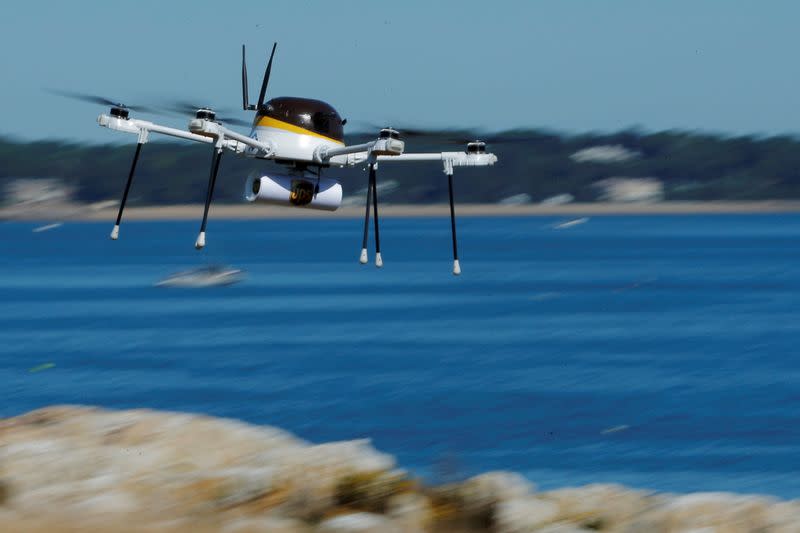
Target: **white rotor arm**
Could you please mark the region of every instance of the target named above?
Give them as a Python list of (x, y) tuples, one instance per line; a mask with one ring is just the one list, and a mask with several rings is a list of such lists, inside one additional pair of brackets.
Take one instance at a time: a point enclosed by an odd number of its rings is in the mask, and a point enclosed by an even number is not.
[(98, 124), (109, 129), (139, 135), (139, 142), (146, 143), (150, 132), (208, 144), (217, 143), (222, 147), (233, 151), (237, 153), (241, 153), (250, 148), (269, 157), (275, 152), (271, 143), (264, 143), (228, 129), (215, 122), (199, 119), (192, 120), (189, 125), (190, 131), (186, 131), (138, 119), (125, 119), (104, 114), (98, 116)]
[(334, 156), (328, 158), (327, 162), (338, 167), (344, 167), (357, 166), (366, 162), (369, 158), (369, 152), (364, 151), (360, 152)]
[(346, 166), (352, 165), (354, 160), (353, 156), (358, 155), (364, 155), (360, 160), (366, 160), (376, 143), (376, 141), (370, 141), (370, 142), (357, 145), (345, 146), (333, 148), (322, 146), (316, 149), (314, 153), (314, 160), (320, 163), (331, 163)]
[(452, 167), (460, 167), (489, 166), (493, 165), (498, 161), (496, 155), (489, 153), (444, 152), (443, 152), (439, 153), (406, 153), (394, 156), (381, 155), (377, 156), (377, 162), (409, 162), (432, 161), (443, 161), (447, 171), (448, 167), (452, 171)]
[(493, 166), (497, 161), (497, 156), (491, 153), (446, 152), (434, 153), (395, 153), (389, 156), (384, 147), (377, 144), (384, 140), (379, 140), (357, 145), (333, 148), (321, 147), (316, 151), (314, 156), (315, 160), (321, 163), (327, 163), (339, 166), (354, 166), (372, 159), (378, 162), (404, 162), (443, 161), (446, 172), (449, 168), (451, 174), (453, 167)]
[(212, 143), (216, 140), (207, 136), (197, 135), (193, 133), (178, 129), (160, 125), (147, 121), (136, 119), (124, 119), (104, 114), (101, 114), (97, 120), (99, 125), (114, 130), (123, 132), (136, 134), (142, 136), (143, 132), (152, 132), (184, 139), (189, 140), (206, 143)]
[(404, 147), (404, 142), (398, 139), (385, 137), (377, 139), (363, 144), (339, 147), (321, 146), (316, 149), (313, 156), (315, 161), (323, 164), (327, 163), (342, 166), (353, 166), (380, 155), (397, 156), (403, 153)]
[(234, 151), (238, 152), (242, 152), (249, 148), (254, 152), (258, 153), (260, 157), (266, 158), (273, 157), (275, 153), (274, 143), (261, 141), (252, 138), (229, 129), (222, 125), (216, 122), (204, 119), (193, 119), (189, 124), (189, 130), (194, 133), (199, 132), (217, 137), (222, 139), (226, 139), (228, 143), (234, 142), (239, 144)]

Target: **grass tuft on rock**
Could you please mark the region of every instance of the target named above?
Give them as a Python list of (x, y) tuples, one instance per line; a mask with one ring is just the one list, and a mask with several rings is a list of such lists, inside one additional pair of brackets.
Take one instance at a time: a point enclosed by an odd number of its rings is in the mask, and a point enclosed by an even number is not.
[(337, 484), (335, 492), (335, 502), (339, 506), (355, 510), (376, 513), (385, 513), (389, 499), (396, 495), (415, 491), (418, 484), (403, 473), (379, 471), (353, 474), (343, 477)]
[(495, 510), (493, 502), (485, 505), (476, 505), (464, 495), (462, 487), (458, 484), (430, 488), (425, 492), (431, 503), (434, 531), (491, 531), (495, 524)]

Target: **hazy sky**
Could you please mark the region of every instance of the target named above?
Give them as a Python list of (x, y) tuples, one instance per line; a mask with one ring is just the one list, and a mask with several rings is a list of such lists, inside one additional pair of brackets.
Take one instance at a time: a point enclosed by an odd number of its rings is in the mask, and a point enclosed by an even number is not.
[[(647, 130), (685, 128), (737, 133), (800, 133), (799, 3), (791, 1), (680, 0), (532, 1), (263, 1), (255, 2), (153, 1), (119, 2), (99, 1), (45, 2), (29, 0), (5, 4), (0, 19), (2, 122), (0, 133), (21, 138), (71, 138), (96, 141), (120, 140), (120, 135), (98, 127), (94, 120), (103, 108), (47, 95), (41, 88), (49, 87), (100, 94), (129, 103), (157, 103), (179, 98), (236, 109), (240, 106), (240, 45), (248, 44), (251, 97), (255, 97), (271, 43), (279, 41), (269, 94), (315, 97), (329, 102), (358, 129), (358, 121), (439, 127), (542, 127), (571, 132), (639, 126)], [(182, 126), (187, 120), (168, 116), (166, 124)]]

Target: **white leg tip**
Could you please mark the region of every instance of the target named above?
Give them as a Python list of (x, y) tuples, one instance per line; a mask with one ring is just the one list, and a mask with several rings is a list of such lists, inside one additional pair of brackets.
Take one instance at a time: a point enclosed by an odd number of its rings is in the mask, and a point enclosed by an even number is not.
[(453, 269), (453, 274), (457, 276), (461, 274), (461, 269), (460, 264), (458, 259), (454, 260)]
[(110, 235), (110, 239), (113, 240), (117, 240), (119, 235), (119, 225), (115, 225)]
[(359, 260), (361, 264), (366, 264), (368, 261), (368, 253), (366, 248), (365, 248), (361, 250), (361, 252)]
[(375, 257), (375, 264), (377, 268), (381, 268), (383, 265), (381, 254), (378, 252)]
[(206, 242), (205, 236), (205, 232), (201, 232), (198, 237), (195, 244), (195, 248), (199, 250), (203, 248), (205, 246)]

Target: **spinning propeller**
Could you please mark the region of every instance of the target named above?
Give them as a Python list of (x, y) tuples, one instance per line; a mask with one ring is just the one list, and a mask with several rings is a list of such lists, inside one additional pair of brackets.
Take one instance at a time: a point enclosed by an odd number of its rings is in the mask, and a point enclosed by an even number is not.
[[(519, 134), (512, 133), (492, 134), (476, 129), (465, 130), (431, 129), (426, 129), (402, 126), (395, 128), (403, 139), (432, 139), (438, 144), (466, 145), (477, 144), (483, 144), (483, 150), (489, 144), (524, 143), (533, 141), (537, 138), (522, 130)], [(363, 123), (369, 130), (378, 129), (387, 129), (372, 123)], [(468, 154), (474, 151), (468, 149)]]
[[(199, 119), (203, 119), (245, 127), (252, 127), (252, 121), (242, 119), (229, 116), (218, 116), (216, 112), (209, 106), (198, 106), (186, 101), (176, 101), (166, 106), (165, 110), (182, 115), (193, 115)], [(220, 112), (227, 113), (232, 112), (226, 109)]]
[(46, 89), (46, 92), (68, 98), (85, 102), (102, 105), (110, 107), (110, 115), (120, 118), (127, 119), (130, 111), (145, 113), (155, 113), (155, 109), (143, 106), (129, 106), (102, 96), (76, 92), (58, 90), (54, 89)]
[(60, 96), (86, 102), (124, 109), (137, 112), (148, 113), (157, 112), (152, 108), (141, 106), (129, 106), (104, 97), (90, 94), (52, 89), (46, 89), (46, 92)]

